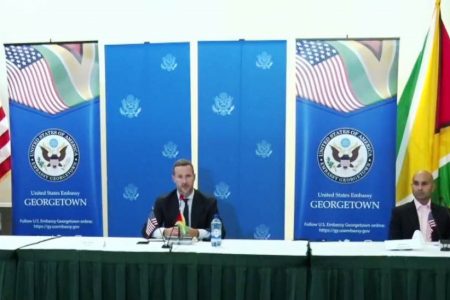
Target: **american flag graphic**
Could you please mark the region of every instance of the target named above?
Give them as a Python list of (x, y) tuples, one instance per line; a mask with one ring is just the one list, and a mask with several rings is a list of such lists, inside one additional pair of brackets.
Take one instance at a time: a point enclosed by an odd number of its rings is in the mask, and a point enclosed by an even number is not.
[(153, 216), (148, 218), (145, 233), (147, 238), (150, 238), (153, 233), (155, 230), (159, 225), (157, 219)]
[(8, 121), (5, 114), (0, 102), (0, 179), (10, 171), (11, 167), (10, 137), (8, 127)]
[(343, 61), (340, 57), (338, 52), (334, 47), (327, 43), (322, 41), (304, 40), (297, 40), (296, 45), (296, 66), (295, 70), (296, 80), (296, 88), (297, 96), (323, 105), (330, 108), (340, 111), (347, 112), (353, 111), (363, 106), (352, 92), (350, 84), (350, 80), (347, 75)]
[(50, 114), (55, 114), (69, 108), (59, 96), (54, 84), (53, 73), (41, 53), (31, 46), (12, 46), (5, 46), (7, 69), (8, 92), (11, 100)]

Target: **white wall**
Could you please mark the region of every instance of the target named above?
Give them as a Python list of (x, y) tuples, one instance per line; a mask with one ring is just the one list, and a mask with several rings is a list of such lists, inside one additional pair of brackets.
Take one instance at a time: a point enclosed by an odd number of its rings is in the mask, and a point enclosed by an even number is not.
[[(0, 5), (0, 42), (9, 43), (84, 40), (98, 40), (101, 44), (118, 43), (164, 42), (177, 41), (253, 39), (292, 39), (297, 37), (316, 38), (339, 37), (401, 37), (401, 73), (399, 77), (402, 86), (420, 47), (429, 24), (434, 4), (433, 0), (275, 0), (270, 1), (260, 0), (138, 0), (119, 1), (115, 0), (80, 0), (69, 3), (63, 0), (1, 0)], [(450, 0), (441, 0), (444, 11), (450, 12)], [(4, 88), (0, 96), (5, 97)]]
[[(294, 109), (293, 73), (294, 43), (295, 38), (343, 38), (400, 37), (399, 88), (399, 95), (402, 90), (424, 40), (431, 18), (434, 6), (434, 0), (271, 0), (130, 0), (126, 1), (110, 0), (80, 0), (71, 2), (60, 0), (0, 0), (0, 43), (93, 40), (98, 40), (101, 53), (101, 98), (104, 99), (103, 46), (107, 44), (140, 43), (147, 41), (154, 42), (175, 42), (186, 41), (191, 42), (193, 63), (192, 67), (193, 125), (196, 129), (195, 113), (197, 92), (195, 53), (197, 41), (212, 40), (231, 40), (244, 39), (251, 40), (284, 39), (288, 40), (289, 53), (288, 58), (287, 141), (293, 141), (295, 120)], [(287, 220), (286, 225), (288, 239), (292, 235), (293, 203), (294, 194), (293, 179), (294, 144), (288, 142), (286, 156), (289, 163), (286, 173)], [(7, 111), (6, 75), (3, 50), (0, 50), (0, 98)], [(10, 206), (9, 180), (0, 182), (0, 206)], [(450, 0), (442, 0), (443, 12), (450, 12)], [(102, 124), (104, 125), (104, 101), (102, 101)], [(103, 189), (106, 200), (106, 178)], [(448, 25), (448, 14), (444, 14), (444, 19)], [(196, 148), (193, 152), (195, 164)], [(104, 160), (101, 165), (107, 166)], [(103, 146), (105, 142), (103, 134)]]

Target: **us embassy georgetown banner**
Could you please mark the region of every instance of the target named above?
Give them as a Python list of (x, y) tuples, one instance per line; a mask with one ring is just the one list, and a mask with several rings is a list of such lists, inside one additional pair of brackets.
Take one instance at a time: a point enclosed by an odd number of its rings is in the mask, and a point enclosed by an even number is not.
[(296, 239), (325, 240), (383, 240), (387, 238), (388, 224), (395, 197), (395, 139), (398, 47), (398, 40), (387, 39), (380, 40), (296, 40), (296, 70), (297, 120), (295, 227), (294, 234)]
[(8, 90), (10, 103), (12, 154), (13, 233), (21, 235), (102, 235), (100, 162), (99, 139), (99, 93), (98, 54), (96, 41), (84, 43), (5, 45)]
[(173, 162), (181, 158), (191, 159), (190, 52), (189, 43), (173, 43), (151, 44), (146, 43), (133, 45), (109, 45), (105, 47), (106, 71), (105, 70), (107, 105), (108, 193), (108, 210), (109, 236), (140, 236), (142, 227), (152, 212), (152, 207), (156, 197), (164, 194), (175, 188), (171, 178)]
[(217, 197), (220, 212), (227, 230), (227, 238), (276, 239), (284, 239), (285, 136), (286, 106), (286, 41), (238, 41), (236, 42), (199, 42), (199, 186), (201, 190)]

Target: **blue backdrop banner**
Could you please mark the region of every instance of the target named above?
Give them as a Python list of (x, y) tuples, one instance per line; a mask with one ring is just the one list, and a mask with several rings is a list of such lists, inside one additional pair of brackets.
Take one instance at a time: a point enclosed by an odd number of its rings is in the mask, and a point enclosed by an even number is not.
[(238, 42), (199, 42), (199, 186), (201, 190), (214, 195), (218, 199), (220, 212), (227, 230), (227, 238), (284, 239), (285, 130), (286, 66), (286, 41), (266, 41), (258, 42), (240, 41)]
[(395, 139), (398, 45), (398, 40), (335, 40), (329, 41), (297, 40), (296, 73), (297, 108), (296, 184), (295, 239), (324, 240), (383, 240), (387, 238), (388, 224), (395, 197)]
[(96, 43), (73, 43), (69, 44), (11, 45), (5, 46), (7, 65), (8, 89), (10, 100), (13, 181), (13, 233), (20, 235), (102, 235), (99, 126), (98, 52)]
[(171, 179), (173, 162), (178, 159), (191, 157), (190, 78), (190, 56), (188, 43), (163, 44), (109, 45), (105, 48), (106, 63), (107, 131), (109, 236), (139, 236), (156, 197), (170, 191), (175, 187)]

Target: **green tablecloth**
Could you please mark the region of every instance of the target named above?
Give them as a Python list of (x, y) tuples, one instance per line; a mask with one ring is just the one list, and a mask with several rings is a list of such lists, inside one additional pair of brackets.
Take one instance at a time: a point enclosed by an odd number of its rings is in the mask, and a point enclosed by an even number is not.
[(306, 299), (307, 291), (307, 280), (308, 258), (304, 256), (240, 255), (220, 254), (131, 252), (87, 251), (65, 250), (18, 250), (17, 282), (17, 299), (68, 299), (181, 299), (185, 300), (194, 299)]
[(309, 299), (313, 300), (328, 299), (378, 299), (389, 300), (406, 299), (410, 300), (419, 299), (450, 299), (450, 257), (378, 256), (287, 256), (166, 252), (129, 252), (70, 250), (21, 249), (16, 251), (10, 250), (0, 250), (0, 299), (43, 299), (47, 300), (58, 299), (184, 299)]
[(14, 299), (15, 297), (16, 270), (16, 265), (15, 250), (0, 250), (0, 299), (5, 300)]
[(394, 300), (405, 299), (412, 300), (429, 299), (437, 300), (450, 299), (450, 259), (446, 257), (439, 258), (435, 257), (367, 256), (357, 256), (311, 256), (310, 299), (318, 300), (323, 299), (348, 299), (363, 300), (367, 299)]

